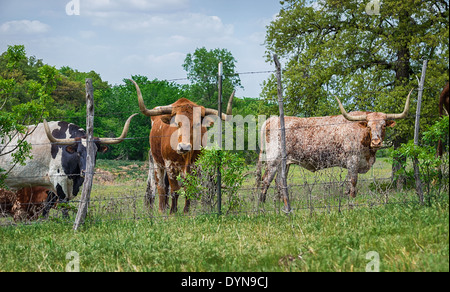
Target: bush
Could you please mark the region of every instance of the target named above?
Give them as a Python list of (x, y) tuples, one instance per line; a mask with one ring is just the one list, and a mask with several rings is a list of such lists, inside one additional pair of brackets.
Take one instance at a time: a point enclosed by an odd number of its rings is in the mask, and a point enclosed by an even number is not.
[(184, 185), (180, 191), (186, 198), (194, 200), (201, 200), (204, 207), (214, 209), (217, 203), (215, 199), (217, 184), (217, 167), (221, 165), (222, 189), (222, 194), (223, 206), (228, 212), (235, 209), (239, 204), (238, 192), (244, 180), (243, 172), (247, 170), (245, 163), (245, 159), (238, 154), (227, 151), (222, 151), (216, 148), (202, 149), (202, 152), (196, 161), (194, 166), (188, 174), (184, 178), (180, 175), (177, 179)]
[[(440, 118), (428, 131), (424, 132), (421, 141), (421, 145), (415, 145), (413, 140), (411, 140), (406, 144), (402, 144), (401, 147), (394, 151), (394, 155), (402, 156), (407, 159), (409, 158), (412, 160), (417, 159), (420, 173), (420, 178), (425, 187), (425, 193), (428, 200), (431, 199), (432, 191), (437, 189), (440, 193), (442, 187), (448, 186), (449, 180), (449, 156), (447, 154), (442, 157), (436, 156), (436, 146), (439, 140), (445, 141), (448, 135), (449, 127), (449, 117), (445, 116)], [(399, 171), (403, 175), (410, 178), (414, 178), (414, 169), (406, 169), (406, 162)]]

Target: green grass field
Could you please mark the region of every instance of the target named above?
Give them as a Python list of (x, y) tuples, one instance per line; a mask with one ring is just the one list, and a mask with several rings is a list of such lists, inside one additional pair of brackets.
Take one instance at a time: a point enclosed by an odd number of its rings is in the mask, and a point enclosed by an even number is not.
[[(291, 191), (295, 212), (288, 216), (268, 206), (281, 206), (275, 202), (268, 202), (263, 212), (253, 212), (255, 202), (248, 200), (249, 211), (236, 212), (221, 216), (197, 212), (190, 216), (183, 216), (181, 212), (171, 216), (162, 216), (154, 211), (152, 217), (136, 211), (143, 207), (142, 196), (146, 175), (137, 175), (146, 167), (137, 163), (109, 166), (101, 162), (97, 165), (108, 172), (123, 166), (123, 171), (114, 178), (94, 185), (88, 222), (77, 232), (72, 231), (73, 221), (63, 222), (56, 220), (34, 223), (30, 225), (0, 226), (0, 271), (65, 271), (67, 266), (71, 267), (73, 251), (79, 256), (79, 271), (200, 271), (357, 271), (362, 272), (377, 266), (381, 272), (428, 271), (449, 271), (449, 202), (448, 189), (436, 195), (424, 206), (418, 204), (413, 191), (403, 192), (391, 191), (387, 194), (378, 193), (384, 187), (373, 187), (375, 180), (361, 181), (361, 193), (349, 208), (333, 208), (337, 201), (341, 202), (342, 187), (292, 187)], [(324, 177), (307, 175), (298, 170), (291, 170), (290, 184), (305, 186), (305, 179), (312, 183), (321, 181)], [(339, 170), (334, 170), (327, 178), (341, 177)], [(384, 161), (380, 159), (381, 166), (373, 171), (385, 171)], [(342, 205), (350, 205), (346, 198)], [(181, 199), (179, 210), (183, 207)]]
[(51, 222), (32, 225), (0, 227), (0, 271), (64, 271), (72, 258), (66, 259), (67, 253), (74, 251), (78, 253), (80, 261), (80, 271), (365, 271), (371, 261), (366, 258), (369, 252), (379, 253), (379, 271), (449, 271), (449, 216), (448, 196), (434, 202), (431, 206), (421, 206), (414, 204), (388, 205), (331, 213), (296, 214), (289, 216), (273, 214), (254, 216), (237, 215), (221, 216), (208, 215), (192, 217), (177, 216), (148, 220), (99, 222), (87, 225), (77, 232), (72, 231), (72, 225)]

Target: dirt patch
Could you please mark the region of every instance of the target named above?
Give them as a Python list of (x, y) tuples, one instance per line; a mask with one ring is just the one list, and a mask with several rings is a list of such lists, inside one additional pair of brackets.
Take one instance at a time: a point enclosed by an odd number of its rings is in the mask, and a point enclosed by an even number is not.
[(110, 185), (114, 184), (114, 182), (117, 176), (112, 173), (108, 171), (97, 168), (95, 171), (94, 179), (94, 183), (105, 185)]

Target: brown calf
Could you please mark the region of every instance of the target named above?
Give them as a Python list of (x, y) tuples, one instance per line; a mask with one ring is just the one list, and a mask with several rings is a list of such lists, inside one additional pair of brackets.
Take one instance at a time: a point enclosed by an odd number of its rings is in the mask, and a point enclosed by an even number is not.
[(38, 219), (39, 215), (47, 216), (50, 208), (54, 206), (56, 196), (53, 192), (44, 187), (28, 187), (20, 190), (15, 193), (7, 190), (0, 189), (0, 213), (12, 216), (15, 221), (32, 220)]

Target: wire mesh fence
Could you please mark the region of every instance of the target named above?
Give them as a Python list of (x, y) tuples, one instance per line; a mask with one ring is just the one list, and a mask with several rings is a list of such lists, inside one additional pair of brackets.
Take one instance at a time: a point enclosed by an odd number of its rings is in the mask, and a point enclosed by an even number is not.
[[(327, 169), (313, 173), (298, 166), (291, 166), (288, 178), (288, 187), (291, 207), (294, 213), (334, 212), (365, 207), (370, 207), (386, 204), (403, 204), (418, 201), (414, 188), (405, 186), (401, 189), (390, 177), (391, 166), (387, 158), (377, 159), (372, 169), (366, 174), (360, 176), (357, 187), (358, 191), (356, 198), (349, 197), (346, 192), (347, 184), (347, 170), (339, 167)], [(94, 177), (94, 182), (86, 222), (151, 219), (172, 216), (186, 216), (213, 215), (217, 214), (217, 198), (214, 190), (202, 194), (198, 200), (192, 200), (188, 214), (183, 212), (185, 201), (184, 196), (179, 197), (177, 213), (170, 215), (169, 210), (161, 212), (157, 209), (160, 198), (158, 194), (153, 194), (155, 198), (154, 204), (150, 205), (146, 196), (148, 163), (135, 164), (131, 163), (110, 171), (97, 168)], [(73, 223), (76, 215), (79, 202), (79, 196), (66, 203), (57, 203), (51, 206), (47, 216), (42, 215), (46, 207), (50, 207), (46, 199), (39, 202), (18, 202), (14, 200), (14, 193), (3, 191), (0, 195), (0, 225), (33, 224), (50, 221), (57, 222)], [(232, 203), (225, 191), (222, 200), (222, 211), (224, 215), (239, 214), (250, 214), (283, 213), (284, 204), (275, 180), (269, 189), (265, 202), (260, 202), (254, 172), (250, 170)], [(443, 193), (449, 193), (448, 180), (449, 172), (448, 165), (444, 164), (441, 169), (442, 177), (447, 178), (439, 182), (433, 182), (434, 190)], [(170, 203), (172, 196), (167, 194)]]

